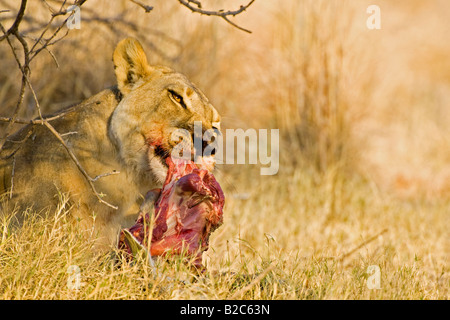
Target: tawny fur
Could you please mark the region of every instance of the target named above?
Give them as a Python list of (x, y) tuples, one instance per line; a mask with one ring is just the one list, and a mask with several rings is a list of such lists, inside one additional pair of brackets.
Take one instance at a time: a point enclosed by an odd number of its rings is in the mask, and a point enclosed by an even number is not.
[[(66, 110), (67, 114), (51, 123), (63, 137), (89, 175), (93, 177), (115, 171), (121, 173), (101, 178), (94, 182), (96, 189), (104, 195), (104, 200), (119, 207), (117, 211), (98, 201), (87, 182), (61, 144), (46, 127), (39, 125), (27, 125), (15, 134), (9, 137), (0, 155), (0, 187), (6, 200), (1, 211), (10, 212), (15, 208), (20, 212), (31, 206), (36, 211), (55, 208), (59, 200), (57, 194), (64, 194), (70, 197), (71, 213), (87, 227), (94, 225), (103, 246), (114, 244), (119, 228), (130, 226), (136, 218), (142, 196), (151, 189), (161, 186), (168, 170), (150, 146), (158, 144), (169, 150), (175, 145), (169, 138), (176, 128), (192, 129), (195, 121), (201, 121), (204, 129), (218, 127), (220, 116), (202, 92), (183, 75), (168, 68), (148, 65), (146, 56), (139, 42), (131, 37), (119, 42), (113, 56), (117, 86), (103, 91), (86, 100), (79, 105)], [(187, 109), (177, 103), (170, 91), (175, 92), (182, 97)], [(14, 142), (25, 139), (21, 144)]]

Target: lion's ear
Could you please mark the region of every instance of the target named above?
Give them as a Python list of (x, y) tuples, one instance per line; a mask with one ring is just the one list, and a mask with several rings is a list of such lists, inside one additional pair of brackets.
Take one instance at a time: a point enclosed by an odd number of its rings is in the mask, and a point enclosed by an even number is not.
[(114, 67), (119, 90), (124, 94), (130, 92), (134, 84), (151, 73), (152, 69), (148, 64), (145, 53), (139, 41), (133, 38), (126, 38), (118, 43), (113, 55)]

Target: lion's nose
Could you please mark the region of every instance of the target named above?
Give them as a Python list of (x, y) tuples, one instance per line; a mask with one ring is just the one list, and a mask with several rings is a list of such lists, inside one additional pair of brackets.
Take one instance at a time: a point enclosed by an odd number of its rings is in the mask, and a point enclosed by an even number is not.
[(205, 156), (214, 155), (215, 155), (219, 146), (219, 140), (221, 136), (221, 132), (218, 128), (214, 127), (208, 131), (207, 137), (206, 138), (204, 134), (203, 148), (203, 152), (208, 147), (209, 154)]
[[(202, 148), (202, 154), (205, 155), (205, 150), (209, 145), (214, 146), (214, 141), (207, 141), (203, 141)], [(209, 153), (208, 156), (211, 155), (215, 155), (216, 153), (216, 148), (211, 148), (211, 150), (207, 153)], [(212, 139), (214, 140), (214, 138)]]
[(202, 135), (198, 132), (192, 133), (192, 137), (196, 156), (208, 156), (215, 155), (217, 150), (218, 144), (218, 140), (221, 134), (220, 130), (214, 127), (204, 131), (202, 129)]

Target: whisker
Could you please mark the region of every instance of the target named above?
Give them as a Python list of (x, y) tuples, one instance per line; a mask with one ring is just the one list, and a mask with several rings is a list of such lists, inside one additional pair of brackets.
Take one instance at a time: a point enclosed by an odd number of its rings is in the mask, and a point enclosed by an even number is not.
[(214, 170), (214, 173), (216, 177), (220, 180), (221, 184), (223, 184), (233, 193), (237, 193), (238, 191), (235, 185), (229, 177), (224, 172), (222, 168), (218, 168), (217, 165)]

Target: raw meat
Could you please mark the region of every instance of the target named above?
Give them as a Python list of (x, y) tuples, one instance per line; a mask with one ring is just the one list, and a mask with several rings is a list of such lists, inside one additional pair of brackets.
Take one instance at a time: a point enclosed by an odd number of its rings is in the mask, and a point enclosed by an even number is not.
[[(151, 236), (150, 251), (150, 256), (158, 256), (172, 254), (178, 255), (183, 253), (193, 258), (194, 267), (202, 268), (202, 253), (207, 250), (211, 233), (223, 223), (223, 206), (225, 201), (223, 191), (209, 169), (214, 166), (206, 160), (199, 164), (181, 159), (167, 157), (166, 162), (169, 168), (162, 190), (153, 190), (148, 193), (144, 202), (141, 206), (139, 216), (135, 224), (131, 228), (122, 230), (119, 239), (119, 248), (124, 249), (132, 256), (136, 254), (136, 250), (146, 250), (148, 246), (148, 240)], [(154, 214), (154, 225), (151, 231), (151, 219)]]

